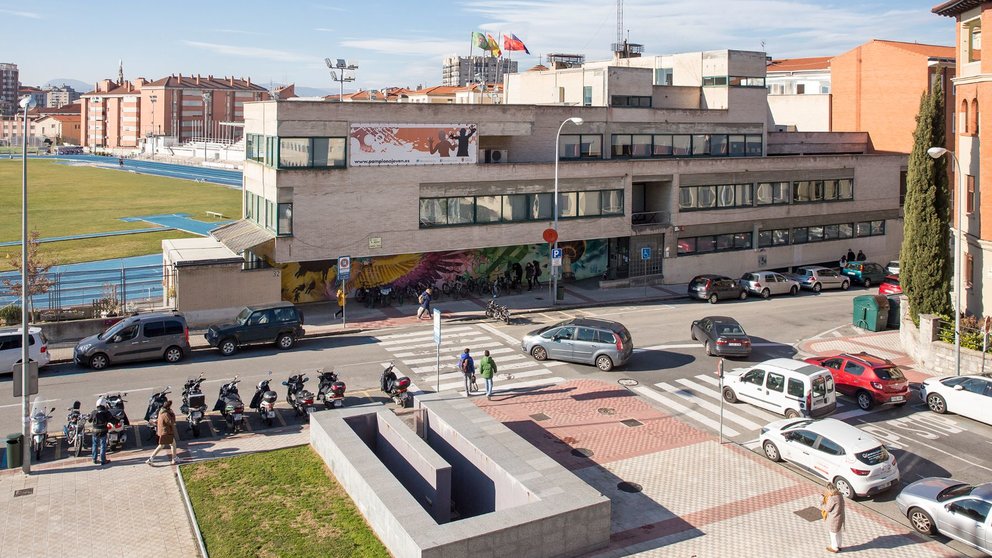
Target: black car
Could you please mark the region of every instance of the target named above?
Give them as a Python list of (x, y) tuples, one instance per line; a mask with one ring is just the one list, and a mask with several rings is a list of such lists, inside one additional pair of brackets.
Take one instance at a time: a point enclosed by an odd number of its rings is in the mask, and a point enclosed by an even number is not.
[(703, 341), (708, 356), (735, 356), (748, 357), (751, 352), (751, 341), (742, 327), (734, 318), (723, 316), (709, 316), (693, 322), (691, 328), (691, 339)]
[(725, 276), (717, 275), (708, 274), (696, 276), (692, 280), (688, 285), (688, 296), (694, 299), (707, 300), (711, 303), (715, 303), (722, 299), (738, 298), (742, 300), (747, 299), (747, 291), (735, 280)]
[(273, 343), (280, 349), (291, 349), (295, 344), (296, 340), (304, 336), (302, 313), (289, 301), (272, 304), (245, 307), (238, 315), (233, 323), (209, 326), (205, 337), (210, 346), (217, 347), (224, 356), (232, 355), (239, 346), (258, 343)]

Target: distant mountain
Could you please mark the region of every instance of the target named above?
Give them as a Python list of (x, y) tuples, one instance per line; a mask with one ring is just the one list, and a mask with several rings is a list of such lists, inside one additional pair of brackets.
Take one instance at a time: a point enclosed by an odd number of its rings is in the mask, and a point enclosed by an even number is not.
[(42, 87), (50, 86), (57, 87), (64, 85), (71, 87), (76, 91), (80, 93), (86, 93), (92, 91), (94, 88), (95, 83), (89, 83), (74, 79), (64, 78), (59, 78), (48, 80)]
[(325, 96), (337, 93), (335, 91), (331, 92), (331, 89), (320, 88), (300, 86), (296, 86), (295, 90), (298, 96), (307, 97)]

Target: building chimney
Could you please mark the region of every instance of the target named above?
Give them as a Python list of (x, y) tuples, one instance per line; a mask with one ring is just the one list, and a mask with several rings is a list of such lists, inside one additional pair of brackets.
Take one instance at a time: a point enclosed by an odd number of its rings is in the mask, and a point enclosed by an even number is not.
[(196, 85), (199, 85), (200, 83), (200, 76), (201, 75), (197, 74), (195, 80)]
[(229, 79), (229, 85), (233, 87), (234, 85), (234, 78), (232, 75)]
[(246, 77), (246, 83), (248, 87), (251, 87), (251, 83), (250, 78), (249, 76), (247, 79)]

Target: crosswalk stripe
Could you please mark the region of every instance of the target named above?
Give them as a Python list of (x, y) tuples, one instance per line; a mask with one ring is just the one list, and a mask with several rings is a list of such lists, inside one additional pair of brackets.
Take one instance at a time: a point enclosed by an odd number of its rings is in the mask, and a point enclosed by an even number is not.
[[(402, 362), (408, 366), (425, 364), (426, 363), (436, 363), (436, 351), (435, 356), (412, 359), (403, 358)], [(455, 352), (446, 352), (442, 351), (441, 358), (441, 362), (456, 360), (463, 350), (459, 350)], [(519, 352), (516, 349), (508, 347), (498, 347), (490, 350), (491, 355)], [(501, 361), (509, 357), (501, 357)], [(396, 354), (397, 357), (402, 357), (403, 355)]]
[[(735, 411), (739, 411), (760, 421), (764, 424), (783, 418), (783, 417), (764, 410), (744, 402), (730, 406)], [(693, 378), (701, 381), (714, 387), (713, 398), (721, 397), (719, 390), (719, 379), (705, 375), (698, 375)]]
[[(378, 340), (377, 344), (387, 348), (395, 346), (400, 346), (413, 343), (429, 343), (433, 345), (433, 332), (427, 332), (413, 337), (388, 341)], [(444, 332), (442, 336), (442, 340), (456, 338), (476, 336), (484, 333), (470, 329), (459, 332)]]
[[(630, 389), (658, 403), (664, 407), (675, 411), (681, 415), (692, 419), (714, 430), (719, 431), (719, 426), (718, 422), (713, 420), (708, 417), (686, 407), (674, 400), (647, 386), (635, 386)], [(724, 426), (724, 434), (732, 437), (740, 435), (737, 431), (728, 426)]]
[[(495, 375), (497, 380), (508, 381), (516, 378), (537, 376), (543, 374), (549, 374), (552, 372), (544, 367), (510, 373), (499, 372)], [(436, 372), (421, 374), (421, 380), (426, 383), (435, 382), (439, 379), (443, 381), (448, 380), (463, 380), (463, 374), (459, 371), (443, 373), (438, 376)]]
[[(455, 389), (463, 392), (460, 388), (464, 386), (464, 380), (459, 372), (457, 381), (440, 384), (440, 391)], [(540, 376), (550, 374), (548, 370), (539, 369), (530, 371), (513, 374), (513, 379)], [(502, 389), (506, 389), (510, 386), (518, 386), (520, 382), (510, 384), (494, 386), (494, 390), (497, 388)], [(477, 383), (480, 387), (480, 389), (484, 389), (484, 379), (477, 377)], [(444, 375), (442, 375), (442, 380), (444, 379)]]
[[(504, 365), (504, 362), (529, 358), (527, 355), (519, 354), (514, 355), (508, 355), (500, 358), (497, 364), (498, 369), (501, 369), (505, 366), (511, 366), (509, 365)], [(436, 372), (436, 362), (432, 367), (431, 365), (425, 366), (411, 367), (411, 370), (416, 373), (425, 373)], [(443, 370), (446, 366), (454, 366), (458, 357), (447, 359), (442, 357), (441, 362), (441, 366)], [(409, 366), (409, 361), (402, 361)], [(494, 352), (490, 349), (490, 355)]]
[[(398, 347), (390, 347), (389, 350), (394, 351), (402, 350), (410, 352), (400, 353), (393, 354), (398, 357), (415, 356), (421, 356), (437, 351), (436, 346), (431, 340), (431, 342), (414, 345)], [(476, 343), (491, 341), (491, 337), (481, 336), (475, 338), (458, 340), (457, 343), (443, 340), (441, 345), (442, 351), (449, 350), (458, 347), (462, 347)]]
[[(685, 391), (687, 390), (662, 382), (655, 385), (674, 395), (679, 397), (684, 400), (704, 409), (717, 416), (719, 416), (720, 411), (719, 406)], [(724, 411), (724, 419), (732, 421), (746, 429), (751, 430), (759, 430), (761, 426), (745, 418), (740, 416), (725, 408)]]
[[(747, 429), (754, 430), (759, 430), (761, 425), (752, 421), (733, 412), (724, 405), (724, 417), (733, 421)], [(676, 379), (678, 383), (693, 390), (697, 393), (704, 393), (713, 391), (688, 379)], [(719, 405), (711, 403), (700, 398), (696, 397), (697, 403), (715, 413), (719, 413)], [(714, 393), (710, 396), (719, 398), (719, 394)]]
[[(425, 335), (421, 330), (416, 332), (376, 336), (376, 339), (380, 341), (386, 340), (403, 339)], [(472, 326), (467, 325), (465, 326), (457, 326), (444, 329), (444, 333), (467, 331), (472, 330)]]

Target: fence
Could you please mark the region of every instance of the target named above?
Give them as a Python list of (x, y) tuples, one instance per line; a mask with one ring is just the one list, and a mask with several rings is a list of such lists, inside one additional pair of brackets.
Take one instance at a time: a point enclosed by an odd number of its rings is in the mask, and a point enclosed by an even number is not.
[[(982, 329), (969, 327), (961, 325), (961, 347), (978, 351), (983, 351), (983, 342), (985, 342), (985, 352), (992, 352), (992, 339), (985, 340), (983, 337), (986, 333)], [(940, 320), (935, 324), (937, 339), (946, 343), (954, 344), (954, 322), (947, 320)]]

